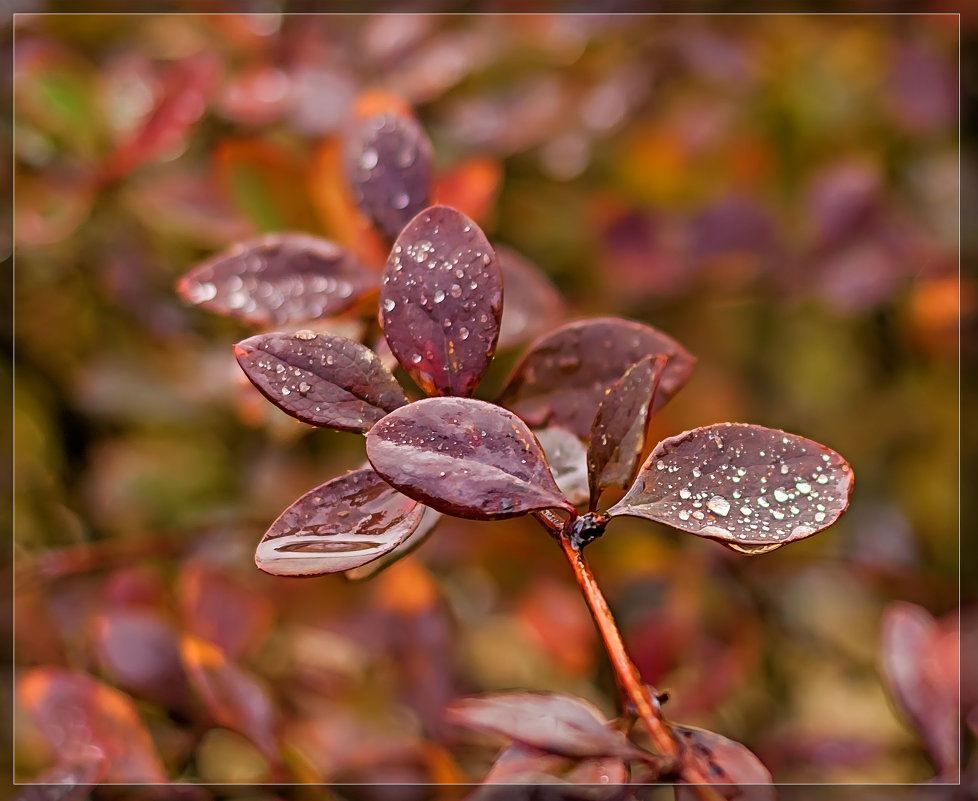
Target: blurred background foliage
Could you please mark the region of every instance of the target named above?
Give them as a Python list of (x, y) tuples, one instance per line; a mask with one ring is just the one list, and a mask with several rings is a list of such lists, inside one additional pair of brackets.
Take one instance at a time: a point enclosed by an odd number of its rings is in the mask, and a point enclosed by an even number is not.
[[(841, 452), (855, 468), (855, 492), (849, 513), (827, 533), (754, 560), (708, 542), (621, 518), (589, 553), (644, 678), (672, 691), (669, 715), (747, 743), (781, 782), (919, 782), (935, 774), (920, 741), (888, 700), (878, 672), (880, 615), (898, 598), (953, 616), (961, 565), (965, 602), (975, 600), (976, 559), (958, 560), (958, 326), (967, 357), (974, 356), (975, 282), (957, 263), (975, 254), (975, 230), (959, 230), (958, 19), (952, 16), (259, 16), (255, 15), (17, 16), (14, 25), (15, 329), (15, 478), (16, 670), (21, 677), (16, 716), (16, 778), (48, 777), (57, 751), (85, 742), (86, 703), (113, 710), (103, 739), (120, 747), (100, 781), (157, 775), (193, 782), (474, 781), (483, 776), (498, 743), (475, 741), (441, 722), (443, 705), (463, 693), (510, 688), (570, 691), (616, 714), (613, 680), (572, 579), (550, 539), (528, 520), (482, 524), (447, 519), (421, 550), (369, 581), (273, 579), (254, 570), (251, 551), (276, 514), (306, 490), (364, 461), (358, 437), (307, 428), (273, 408), (238, 377), (230, 345), (248, 333), (241, 325), (180, 304), (173, 283), (194, 263), (246, 235), (285, 228), (316, 233), (379, 257), (348, 216), (338, 155), (353, 106), (380, 89), (405, 99), (433, 140), (445, 194), (476, 210), (491, 241), (509, 244), (533, 260), (563, 291), (573, 316), (615, 314), (649, 322), (679, 340), (700, 359), (689, 386), (653, 420), (651, 441), (718, 420), (753, 422), (809, 436)], [(519, 353), (501, 352), (478, 394), (490, 398)], [(61, 747), (41, 736), (46, 717), (67, 710)]]

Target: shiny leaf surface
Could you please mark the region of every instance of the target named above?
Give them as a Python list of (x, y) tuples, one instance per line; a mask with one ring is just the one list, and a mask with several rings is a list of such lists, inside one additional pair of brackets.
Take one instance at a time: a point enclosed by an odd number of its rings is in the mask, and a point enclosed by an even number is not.
[(431, 145), (425, 133), (412, 117), (392, 113), (384, 113), (356, 121), (349, 134), (346, 146), (346, 171), (357, 203), (366, 216), (390, 239), (396, 238), (408, 221), (429, 205), (433, 171), (433, 159)]
[(274, 762), (278, 760), (276, 735), (277, 715), (268, 692), (256, 677), (227, 659), (219, 647), (198, 638), (187, 636), (181, 641), (181, 656), (191, 684), (204, 702), (215, 722), (235, 731), (251, 740), (265, 756)]
[(811, 440), (777, 430), (746, 424), (724, 423), (691, 430), (660, 442), (642, 467), (636, 481), (619, 503), (609, 509), (609, 514), (642, 517), (721, 542), (744, 553), (761, 553), (813, 534), (830, 525), (846, 510), (853, 479), (851, 468), (839, 454)]
[(353, 582), (371, 578), (414, 551), (424, 543), (435, 529), (443, 516), (436, 511), (422, 504), (423, 514), (420, 522), (414, 530), (390, 551), (375, 559), (361, 566), (345, 571), (344, 576)]
[(608, 387), (633, 364), (646, 356), (662, 354), (669, 356), (661, 381), (654, 408), (658, 409), (681, 388), (688, 378), (695, 360), (679, 343), (653, 328), (639, 323), (613, 318), (596, 318), (570, 323), (537, 341), (516, 366), (500, 396), (499, 402), (517, 413), (532, 426), (562, 425), (584, 439), (589, 435), (595, 415)]
[(498, 347), (505, 348), (519, 346), (554, 329), (565, 319), (566, 309), (563, 300), (556, 288), (542, 271), (525, 257), (507, 246), (495, 246), (496, 253), (502, 274), (506, 300), (501, 321)]
[(433, 206), (415, 217), (397, 238), (387, 263), (380, 294), (382, 327), (392, 352), (414, 381), (429, 395), (470, 396), (489, 365), (495, 350), (502, 308), (502, 278), (494, 252), (477, 224), (459, 212), (446, 206)]
[(561, 494), (548, 467), (543, 450), (527, 426), (511, 412), (485, 402), (461, 398), (430, 398), (413, 403), (392, 413), (376, 424), (367, 435), (366, 453), (375, 470), (390, 484), (410, 497), (445, 514), (478, 519), (499, 519), (545, 508), (574, 508)]
[(17, 699), (34, 720), (39, 730), (52, 749), (57, 752), (61, 764), (79, 764), (105, 758), (105, 781), (121, 783), (161, 783), (166, 781), (166, 775), (149, 733), (128, 696), (87, 675), (53, 667), (39, 667), (26, 672), (17, 680)]
[(264, 572), (280, 576), (312, 576), (351, 570), (374, 560), (393, 550), (417, 530), (426, 508), (394, 490), (370, 468), (363, 468), (329, 481), (305, 494), (285, 510), (264, 535), (255, 554), (256, 565)]
[[(694, 767), (716, 785), (726, 785), (718, 790), (722, 798), (749, 801), (774, 801), (776, 794), (770, 773), (753, 753), (742, 744), (712, 732), (697, 728), (674, 725), (673, 730), (680, 747), (681, 773), (686, 766)], [(691, 799), (700, 797), (683, 787), (682, 797)]]
[(306, 423), (347, 431), (364, 432), (387, 413), (405, 404), (407, 400), (402, 389), (390, 372), (370, 349), (352, 340), (332, 334), (318, 334), (303, 329), (293, 334), (273, 333), (254, 336), (235, 345), (235, 354), (242, 369), (258, 390), (283, 411)]
[(608, 727), (599, 710), (584, 700), (570, 696), (550, 693), (503, 693), (499, 694), (459, 699), (447, 707), (446, 718), (453, 724), (476, 730), (496, 733), (549, 753), (575, 757), (593, 757), (614, 756), (632, 758), (643, 755), (620, 732)]
[(575, 505), (583, 503), (588, 500), (588, 476), (587, 451), (580, 439), (567, 429), (557, 426), (535, 430), (534, 433), (543, 449), (557, 485), (568, 500)]
[(376, 278), (362, 267), (349, 252), (330, 241), (299, 233), (274, 233), (240, 243), (199, 264), (181, 278), (177, 285), (178, 292), (185, 301), (217, 313), (238, 318), (255, 326), (269, 326), (312, 320), (346, 311), (365, 293), (375, 287)]
[(591, 509), (595, 508), (600, 491), (612, 487), (627, 488), (634, 477), (644, 446), (654, 398), (663, 373), (666, 358), (647, 356), (632, 366), (609, 387), (599, 407), (593, 424), (587, 452), (589, 492)]

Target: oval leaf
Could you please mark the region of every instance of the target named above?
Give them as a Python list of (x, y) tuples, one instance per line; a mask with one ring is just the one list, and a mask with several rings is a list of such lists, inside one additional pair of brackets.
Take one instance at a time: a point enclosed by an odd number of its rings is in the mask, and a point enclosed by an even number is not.
[(565, 319), (566, 312), (563, 300), (556, 288), (541, 270), (521, 254), (505, 246), (496, 246), (495, 250), (501, 270), (507, 301), (503, 310), (498, 343), (498, 348), (507, 348), (521, 345), (555, 328)]
[(424, 543), (437, 526), (438, 522), (442, 519), (442, 515), (430, 507), (419, 504), (424, 513), (417, 528), (391, 550), (379, 557), (361, 566), (345, 571), (343, 576), (352, 581), (359, 581), (371, 578), (414, 551)]
[[(774, 801), (776, 795), (770, 772), (751, 751), (741, 744), (715, 733), (692, 727), (674, 725), (672, 729), (680, 749), (680, 771), (687, 767), (695, 767), (699, 774), (710, 778), (711, 784), (726, 785), (719, 792), (724, 799), (748, 799), (752, 801)], [(683, 792), (682, 797), (697, 798), (696, 794)]]
[(258, 679), (242, 668), (229, 661), (218, 646), (191, 636), (185, 636), (181, 642), (181, 655), (188, 677), (216, 723), (237, 732), (251, 740), (270, 761), (278, 764), (278, 751), (276, 734), (277, 714), (268, 691)]
[(166, 775), (150, 735), (130, 697), (87, 675), (53, 667), (37, 667), (22, 675), (17, 682), (17, 699), (34, 720), (40, 733), (58, 755), (61, 764), (76, 764), (96, 757), (105, 758), (105, 781), (126, 784), (166, 782)]
[(311, 576), (339, 572), (359, 567), (393, 550), (417, 529), (425, 512), (425, 507), (394, 490), (370, 468), (363, 468), (334, 479), (306, 493), (284, 511), (268, 530), (260, 542), (255, 555), (256, 565), (264, 572), (280, 576)]
[(348, 136), (346, 148), (346, 166), (355, 201), (367, 217), (390, 239), (394, 239), (416, 214), (429, 205), (433, 171), (432, 148), (427, 136), (415, 120), (409, 116), (385, 113), (357, 121)]
[(273, 403), (287, 413), (306, 423), (345, 431), (364, 432), (387, 413), (405, 404), (407, 400), (402, 389), (392, 374), (369, 348), (341, 336), (315, 333), (305, 330), (293, 334), (273, 333), (254, 336), (235, 345), (235, 355), (240, 366), (252, 383)]
[(375, 425), (367, 435), (366, 448), (368, 458), (376, 471), (390, 484), (410, 497), (443, 513), (472, 519), (500, 519), (546, 508), (574, 509), (557, 488), (541, 447), (527, 426), (514, 414), (492, 404), (465, 398), (432, 398), (415, 402), (392, 413)]
[(610, 757), (639, 758), (646, 755), (629, 742), (622, 732), (609, 727), (599, 710), (583, 699), (554, 693), (503, 693), (458, 699), (446, 708), (446, 718), (453, 724), (480, 731), (497, 733), (516, 741), (550, 753), (573, 757)]
[(811, 535), (833, 523), (847, 507), (853, 479), (851, 468), (839, 454), (815, 442), (777, 430), (746, 424), (723, 423), (691, 430), (660, 442), (645, 462), (635, 483), (608, 514), (642, 517), (721, 542), (739, 550), (751, 553), (763, 552)]
[(388, 260), (380, 294), (382, 327), (392, 352), (414, 381), (429, 395), (470, 396), (487, 368), (495, 350), (502, 307), (502, 278), (493, 250), (477, 225), (459, 212), (446, 206), (433, 206), (415, 217), (398, 237)]
[(311, 320), (340, 313), (350, 308), (363, 295), (376, 287), (376, 277), (355, 261), (352, 254), (330, 241), (299, 233), (275, 233), (241, 243), (199, 264), (178, 281), (177, 290), (185, 301), (217, 313), (238, 318), (257, 326), (279, 325)]
[(580, 439), (568, 430), (557, 426), (536, 430), (534, 433), (543, 449), (557, 485), (566, 498), (575, 505), (583, 503), (588, 500), (588, 477), (587, 452)]
[(587, 454), (590, 507), (594, 509), (601, 491), (611, 487), (627, 488), (634, 477), (644, 445), (656, 391), (662, 377), (667, 356), (647, 356), (632, 366), (615, 382), (609, 387), (598, 409), (592, 428)]
[(668, 358), (653, 408), (658, 409), (681, 388), (689, 377), (695, 358), (673, 339), (649, 326), (616, 318), (597, 318), (568, 324), (537, 341), (516, 366), (500, 396), (499, 403), (512, 409), (532, 426), (559, 425), (566, 427), (582, 438), (588, 437), (599, 405), (604, 398), (606, 389), (633, 364), (648, 355), (665, 354)]

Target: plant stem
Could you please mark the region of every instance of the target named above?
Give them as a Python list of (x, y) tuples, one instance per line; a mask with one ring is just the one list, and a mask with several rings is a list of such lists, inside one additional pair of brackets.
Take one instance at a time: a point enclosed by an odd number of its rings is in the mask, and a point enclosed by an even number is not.
[[(572, 568), (602, 639), (624, 701), (642, 720), (656, 748), (661, 755), (672, 760), (680, 760), (680, 747), (668, 723), (661, 715), (658, 698), (659, 694), (655, 688), (643, 682), (638, 670), (626, 652), (624, 643), (609, 607), (580, 548), (576, 546), (569, 535), (570, 526), (552, 512), (539, 512), (535, 516), (557, 541)], [(693, 764), (685, 762), (682, 766), (682, 779), (687, 782), (709, 784), (709, 779)]]

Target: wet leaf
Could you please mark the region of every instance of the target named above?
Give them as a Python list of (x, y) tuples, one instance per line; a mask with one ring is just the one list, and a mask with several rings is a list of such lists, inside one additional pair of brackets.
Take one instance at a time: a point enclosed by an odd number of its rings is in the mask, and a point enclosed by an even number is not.
[(578, 437), (567, 429), (557, 426), (552, 426), (547, 428), (535, 430), (534, 433), (543, 449), (557, 485), (566, 498), (575, 505), (583, 503), (589, 499), (588, 479), (587, 450)]
[(405, 404), (407, 400), (402, 389), (394, 377), (370, 349), (352, 340), (334, 334), (317, 334), (304, 329), (293, 334), (273, 333), (254, 336), (235, 345), (235, 355), (245, 374), (270, 401), (287, 413), (306, 423), (345, 431), (364, 432), (387, 413)]
[[(625, 797), (620, 785), (628, 783), (627, 765), (618, 758), (610, 757), (575, 759), (556, 755), (514, 742), (500, 753), (479, 789), (469, 797), (474, 801), (487, 801), (491, 799), (536, 798), (534, 787), (544, 784), (557, 785), (553, 791), (562, 799), (584, 799), (592, 801)], [(518, 794), (525, 789), (526, 796)], [(518, 790), (514, 785), (522, 785)]]
[(442, 513), (476, 519), (501, 519), (544, 508), (574, 508), (561, 494), (548, 467), (544, 452), (528, 427), (514, 414), (492, 404), (465, 398), (430, 398), (413, 403), (388, 415), (368, 432), (366, 445), (367, 455), (375, 470), (396, 489)]
[(184, 562), (178, 581), (177, 596), (186, 632), (215, 644), (228, 656), (236, 658), (256, 649), (268, 633), (274, 618), (273, 602), (267, 595), (256, 592), (254, 584), (203, 562), (190, 560)]
[(557, 290), (544, 273), (524, 256), (505, 246), (497, 246), (495, 250), (502, 274), (506, 299), (500, 327), (498, 348), (507, 348), (521, 345), (553, 329), (561, 323), (567, 314), (563, 300)]
[(550, 753), (573, 757), (595, 757), (614, 756), (626, 758), (642, 757), (643, 753), (630, 743), (621, 732), (609, 727), (598, 709), (582, 699), (553, 693), (504, 693), (459, 699), (446, 708), (446, 718), (453, 724), (476, 730), (495, 733)]
[(312, 576), (351, 570), (374, 560), (393, 550), (416, 531), (426, 508), (394, 490), (369, 467), (336, 478), (306, 493), (284, 511), (268, 530), (260, 542), (255, 555), (256, 565), (265, 572), (280, 576)]
[(350, 253), (330, 241), (299, 233), (276, 233), (245, 241), (199, 264), (178, 281), (177, 290), (185, 301), (217, 313), (234, 317), (256, 326), (269, 326), (317, 319), (346, 311), (366, 292), (374, 288), (376, 279), (358, 263)]
[(105, 758), (105, 781), (120, 783), (162, 783), (166, 781), (164, 770), (149, 733), (128, 696), (84, 674), (53, 667), (39, 667), (26, 672), (17, 681), (17, 698), (34, 720), (39, 730), (52, 749), (57, 752), (60, 764), (80, 764), (96, 759)]
[(108, 609), (95, 620), (93, 640), (102, 666), (118, 685), (137, 695), (165, 706), (180, 706), (186, 697), (186, 683), (179, 657), (179, 635), (175, 627), (160, 614), (152, 609), (136, 608)]
[(433, 172), (433, 159), (430, 141), (416, 121), (409, 116), (389, 112), (357, 120), (353, 125), (346, 142), (346, 171), (357, 203), (366, 216), (390, 239), (396, 238), (407, 223), (429, 204)]
[(641, 469), (638, 478), (620, 502), (607, 511), (613, 516), (627, 515), (647, 518), (697, 535), (714, 539), (744, 553), (761, 553), (811, 535), (833, 523), (847, 507), (853, 479), (851, 468), (837, 453), (813, 441), (781, 431), (748, 424), (724, 423), (690, 430), (659, 443)]
[(959, 765), (958, 723), (959, 719), (958, 670), (959, 637), (956, 629), (945, 630), (922, 606), (896, 601), (884, 612), (881, 627), (880, 671), (895, 702), (919, 732), (942, 775), (955, 776)]
[[(728, 785), (717, 790), (723, 798), (747, 801), (774, 801), (776, 794), (770, 773), (753, 753), (742, 744), (712, 732), (692, 727), (674, 725), (673, 730), (680, 748), (681, 773), (687, 766), (694, 767), (715, 785)], [(690, 799), (697, 798), (695, 792), (685, 787), (677, 787), (677, 798)]]
[(181, 643), (181, 657), (192, 685), (206, 705), (215, 722), (241, 734), (251, 740), (267, 758), (274, 762), (278, 761), (276, 734), (277, 715), (268, 692), (256, 677), (228, 660), (218, 646), (195, 637), (185, 636)]
[(592, 427), (587, 454), (590, 507), (594, 509), (601, 491), (611, 487), (627, 488), (633, 479), (643, 450), (654, 398), (663, 374), (666, 357), (647, 356), (633, 365), (615, 382), (609, 387), (599, 407)]
[(499, 402), (517, 413), (532, 426), (562, 425), (583, 439), (589, 435), (595, 415), (608, 387), (633, 364), (647, 355), (669, 355), (653, 409), (658, 409), (681, 388), (688, 378), (695, 360), (683, 347), (666, 335), (646, 325), (616, 318), (595, 318), (570, 323), (538, 340), (516, 366), (500, 396)]
[(415, 382), (429, 395), (470, 396), (489, 365), (495, 350), (502, 307), (502, 278), (494, 252), (477, 224), (459, 212), (446, 206), (433, 206), (415, 217), (398, 237), (387, 263), (380, 295), (382, 325), (391, 350)]
[(424, 511), (421, 520), (416, 529), (412, 532), (392, 550), (364, 565), (345, 571), (344, 576), (351, 581), (365, 580), (371, 578), (413, 552), (425, 542), (437, 526), (443, 515), (428, 507), (420, 504)]

